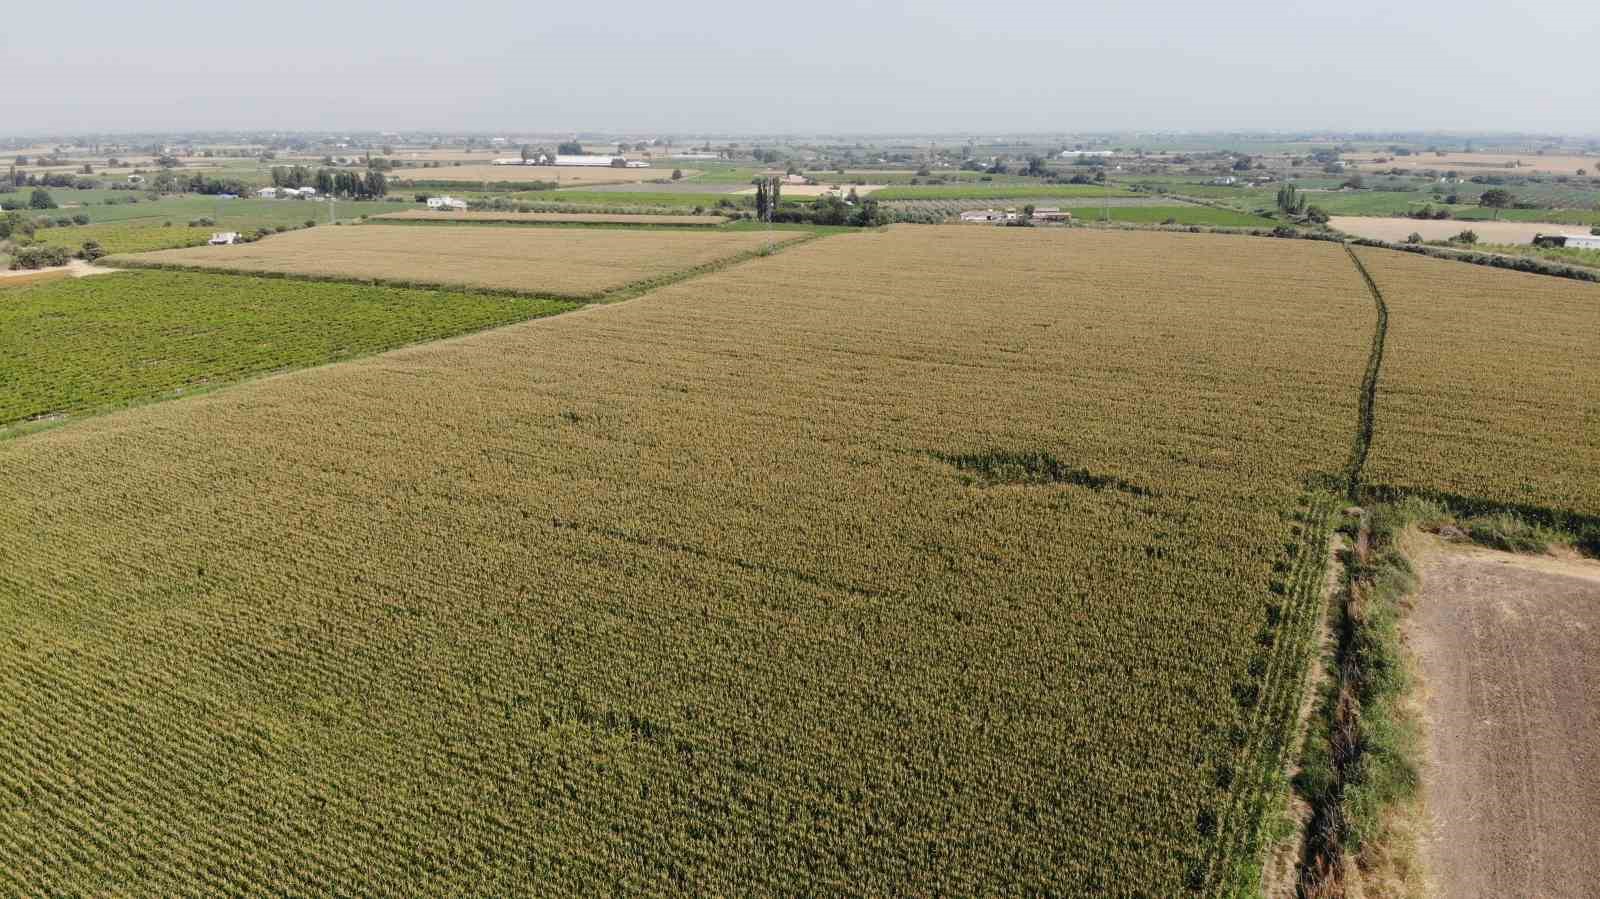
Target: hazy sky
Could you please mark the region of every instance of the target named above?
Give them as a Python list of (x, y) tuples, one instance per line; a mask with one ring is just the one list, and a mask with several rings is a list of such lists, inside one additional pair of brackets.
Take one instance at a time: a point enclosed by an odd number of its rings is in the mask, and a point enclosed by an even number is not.
[(1600, 133), (1600, 78), (1593, 67), (1600, 6), (1595, 0), (1556, 0), (1528, 7), (1471, 0), (1169, 3), (961, 2), (803, 3), (474, 0), (420, 3), (280, 0), (264, 3), (165, 1), (154, 5), (55, 0), (8, 4), (0, 45), (7, 85), (0, 89), (0, 133), (166, 130), (183, 128), (566, 131), (570, 130), (787, 132), (1038, 131), (1282, 128), (1516, 130)]

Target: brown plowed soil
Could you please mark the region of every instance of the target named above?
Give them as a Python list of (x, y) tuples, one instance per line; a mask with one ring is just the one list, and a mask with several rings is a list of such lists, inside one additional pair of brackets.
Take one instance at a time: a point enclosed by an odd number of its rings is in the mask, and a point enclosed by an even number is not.
[(1424, 771), (1424, 792), (1435, 830), (1423, 849), (1439, 897), (1590, 897), (1600, 895), (1600, 868), (1593, 851), (1600, 838), (1600, 563), (1576, 559), (1521, 556), (1431, 542), (1418, 563), (1424, 582), (1409, 623), (1409, 635), (1418, 657), (1424, 684), (1429, 756)]

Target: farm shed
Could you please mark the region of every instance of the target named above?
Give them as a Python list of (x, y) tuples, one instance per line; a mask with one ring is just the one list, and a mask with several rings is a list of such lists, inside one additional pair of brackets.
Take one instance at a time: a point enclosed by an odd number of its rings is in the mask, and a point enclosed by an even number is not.
[(586, 155), (556, 155), (554, 164), (558, 166), (577, 166), (606, 167), (614, 165), (614, 161), (623, 157)]
[(1048, 221), (1068, 221), (1072, 220), (1072, 214), (1057, 207), (1036, 207), (1032, 216), (1035, 220)]
[(1564, 246), (1568, 248), (1595, 249), (1600, 249), (1600, 235), (1566, 235), (1565, 238)]
[(264, 199), (275, 199), (278, 195), (278, 189), (273, 187), (265, 187), (267, 188), (262, 188), (257, 191), (257, 197)]
[(238, 232), (220, 232), (214, 233), (208, 241), (209, 245), (231, 245), (237, 242), (239, 236)]
[(465, 210), (467, 206), (466, 202), (462, 200), (448, 196), (443, 196), (439, 197), (431, 197), (427, 199), (427, 204), (430, 210)]

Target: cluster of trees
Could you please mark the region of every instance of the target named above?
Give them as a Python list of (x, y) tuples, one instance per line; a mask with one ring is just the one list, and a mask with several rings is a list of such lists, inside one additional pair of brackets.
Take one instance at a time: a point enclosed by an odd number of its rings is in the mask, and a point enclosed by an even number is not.
[(755, 199), (757, 218), (762, 221), (773, 221), (775, 213), (780, 202), (781, 190), (781, 184), (780, 179), (773, 177), (765, 177), (756, 179), (756, 195)]
[(388, 189), (387, 178), (378, 170), (370, 169), (365, 172), (319, 168), (313, 172), (308, 166), (276, 166), (270, 171), (274, 187), (302, 188), (309, 186), (315, 188), (320, 195), (344, 196), (359, 199), (367, 199), (385, 196)]
[(16, 187), (32, 186), (37, 187), (53, 187), (86, 189), (98, 186), (98, 182), (77, 174), (60, 172), (35, 174), (22, 172), (13, 165), (6, 175), (3, 184)]
[(581, 142), (575, 141), (563, 142), (558, 145), (557, 153), (560, 155), (584, 155), (584, 150)]
[(1498, 218), (1498, 210), (1511, 206), (1516, 198), (1508, 191), (1500, 188), (1493, 188), (1483, 192), (1479, 198), (1479, 206), (1496, 210), (1496, 218)]
[(1327, 223), (1331, 217), (1323, 208), (1313, 205), (1309, 205), (1307, 197), (1292, 184), (1284, 184), (1279, 188), (1277, 196), (1277, 208), (1286, 215), (1301, 221), (1318, 225)]
[(243, 195), (251, 189), (247, 183), (236, 179), (225, 180), (206, 176), (197, 172), (185, 177), (171, 171), (162, 171), (155, 176), (150, 185), (152, 189), (160, 193), (188, 192), (209, 195), (231, 194), (236, 195)]
[(1450, 209), (1443, 207), (1436, 209), (1430, 204), (1425, 204), (1423, 207), (1409, 211), (1407, 217), (1420, 220), (1443, 220), (1451, 218), (1451, 213)]

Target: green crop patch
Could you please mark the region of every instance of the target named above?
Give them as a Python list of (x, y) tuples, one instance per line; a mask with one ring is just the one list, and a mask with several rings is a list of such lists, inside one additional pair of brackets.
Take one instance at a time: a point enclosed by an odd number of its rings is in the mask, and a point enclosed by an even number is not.
[(72, 280), (54, 280), (7, 293), (0, 307), (0, 432), (8, 425), (46, 416), (69, 416), (203, 390), (265, 372), (315, 365), (571, 309), (572, 304), (498, 296), (169, 272), (125, 272)]
[(870, 196), (881, 201), (927, 199), (1087, 198), (1109, 197), (1116, 198), (1136, 197), (1144, 195), (1122, 188), (1097, 185), (1047, 184), (993, 184), (980, 182), (956, 185), (893, 186), (875, 192)]

